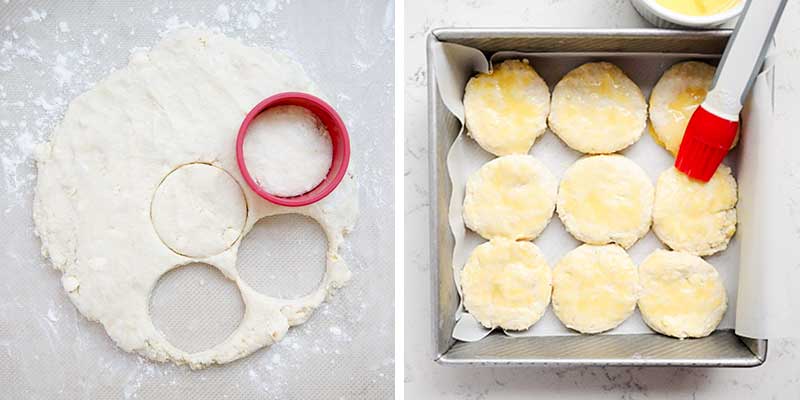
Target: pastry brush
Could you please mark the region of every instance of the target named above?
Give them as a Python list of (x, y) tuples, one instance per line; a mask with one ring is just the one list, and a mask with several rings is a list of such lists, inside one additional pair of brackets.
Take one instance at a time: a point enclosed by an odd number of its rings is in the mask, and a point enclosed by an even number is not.
[(711, 178), (733, 143), (739, 126), (739, 115), (744, 101), (764, 61), (765, 54), (787, 0), (747, 0), (744, 10), (728, 43), (707, 96), (690, 118), (675, 161), (676, 168), (691, 177), (706, 182)]

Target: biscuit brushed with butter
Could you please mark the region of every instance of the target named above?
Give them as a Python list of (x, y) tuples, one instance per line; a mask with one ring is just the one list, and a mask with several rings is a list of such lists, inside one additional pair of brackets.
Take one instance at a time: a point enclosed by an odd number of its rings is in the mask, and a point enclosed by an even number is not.
[(510, 155), (497, 158), (485, 164), (468, 178), (463, 209), (463, 215), (466, 226), (487, 239), (499, 237), (532, 240), (542, 232), (549, 222), (554, 212), (558, 183), (554, 175), (540, 162), (530, 155)]
[(650, 228), (654, 194), (654, 188), (648, 176), (636, 163), (621, 155), (596, 155), (582, 158), (567, 169), (560, 183), (557, 200), (557, 212), (567, 231), (581, 242), (598, 245), (616, 243), (627, 249), (647, 233)]
[(593, 62), (581, 65), (565, 75), (554, 88), (551, 104), (551, 111), (548, 119), (550, 128), (570, 147), (583, 153), (596, 154), (612, 153), (624, 149), (639, 140), (646, 126), (647, 116), (647, 105), (639, 87), (616, 65), (606, 62)]
[(709, 335), (718, 325), (722, 319), (727, 308), (727, 295), (717, 270), (710, 264), (699, 257), (687, 253), (658, 249), (646, 258), (639, 267), (639, 274), (642, 290), (638, 305), (644, 320), (654, 331), (677, 338), (702, 337)]
[(539, 248), (534, 243), (498, 238), (480, 245), (473, 250), (460, 276), (464, 306), (484, 327), (491, 328), (498, 327), (509, 330), (526, 330), (541, 318), (550, 302), (552, 277), (551, 270)]
[(615, 328), (628, 318), (635, 310), (639, 289), (639, 280), (636, 266), (624, 249), (615, 244), (599, 246), (584, 244), (569, 252), (558, 262), (553, 271), (553, 284), (552, 303), (555, 314), (564, 325), (571, 329), (584, 333), (598, 333)]
[(547, 127), (547, 119), (550, 109), (550, 93), (547, 85), (527, 60), (507, 60), (497, 65), (488, 73), (481, 73), (470, 79), (466, 87), (463, 101), (465, 112), (467, 132), (485, 150), (496, 155), (523, 154), (527, 153), (537, 138), (543, 134)]
[[(677, 153), (690, 118), (699, 105), (704, 101), (707, 93), (711, 86), (717, 68), (703, 62), (693, 61), (688, 61), (673, 65), (665, 72), (653, 88), (650, 96), (649, 107), (649, 112), (652, 128), (651, 132), (656, 142), (673, 154)], [(735, 140), (732, 147), (736, 145)]]
[(673, 167), (665, 171), (659, 176), (656, 186), (653, 213), (653, 229), (658, 238), (672, 249), (702, 256), (710, 255), (725, 249), (736, 230), (737, 217), (736, 213), (737, 193), (737, 185), (728, 166), (721, 164), (708, 183), (704, 183), (690, 178)]

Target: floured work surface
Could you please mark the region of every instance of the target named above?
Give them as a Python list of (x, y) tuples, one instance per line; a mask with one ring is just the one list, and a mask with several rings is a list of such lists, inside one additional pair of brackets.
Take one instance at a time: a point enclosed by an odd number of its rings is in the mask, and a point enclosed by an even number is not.
[[(0, 382), (11, 389), (9, 396), (24, 398), (168, 398), (187, 396), (197, 398), (323, 398), (362, 395), (379, 398), (393, 389), (393, 304), (383, 296), (392, 286), (392, 246), (375, 246), (376, 237), (391, 242), (391, 190), (383, 187), (392, 173), (392, 162), (383, 155), (391, 150), (391, 57), (392, 25), (363, 26), (356, 22), (331, 29), (322, 23), (335, 6), (310, 8), (278, 1), (265, 4), (250, 2), (173, 4), (168, 2), (147, 9), (77, 3), (60, 5), (29, 3), (2, 6), (0, 20), (11, 29), (0, 32), (5, 45), (0, 63), (0, 128), (2, 132), (3, 206), (7, 241), (3, 243), (2, 303), (0, 312)], [(33, 235), (30, 206), (35, 175), (32, 158), (33, 146), (44, 141), (64, 114), (67, 104), (105, 75), (127, 64), (131, 48), (155, 46), (160, 33), (187, 22), (243, 39), (244, 44), (275, 48), (300, 61), (349, 126), (354, 150), (352, 171), (359, 176), (358, 196), (363, 204), (358, 225), (341, 250), (354, 276), (348, 287), (340, 291), (332, 304), (323, 305), (305, 326), (290, 331), (280, 344), (228, 365), (197, 372), (180, 367), (152, 363), (117, 349), (100, 326), (79, 315), (62, 290), (59, 276), (39, 254), (39, 243)], [(215, 269), (193, 265), (169, 272), (156, 285), (150, 304), (154, 324), (177, 346), (187, 351), (202, 351), (222, 342), (240, 322), (244, 308), (237, 289)], [(290, 299), (310, 292), (318, 285), (324, 266), (325, 236), (315, 222), (296, 216), (266, 218), (244, 238), (237, 267), (244, 280), (254, 289)], [(382, 21), (389, 5), (354, 4), (353, 18)], [(317, 39), (332, 36), (343, 38), (334, 46)], [(353, 100), (366, 96), (380, 100), (366, 105)], [(291, 22), (308, 19), (311, 30)], [(356, 34), (360, 41), (344, 40)], [(386, 85), (369, 85), (378, 80)], [(87, 26), (87, 14), (94, 23)]]
[[(87, 319), (100, 322), (118, 346), (156, 361), (170, 361), (196, 369), (231, 362), (281, 340), (290, 328), (304, 323), (321, 304), (352, 277), (339, 249), (347, 233), (353, 230), (358, 214), (357, 179), (351, 170), (331, 194), (315, 204), (294, 208), (282, 207), (263, 200), (247, 186), (237, 168), (235, 152), (229, 141), (249, 107), (262, 99), (286, 91), (319, 93), (299, 65), (266, 49), (248, 47), (224, 35), (188, 28), (169, 33), (150, 52), (133, 52), (130, 63), (72, 101), (65, 116), (46, 143), (36, 148), (37, 178), (33, 209), (36, 232), (42, 242), (42, 252), (62, 274), (61, 282), (70, 299)], [(238, 287), (245, 308), (241, 322), (224, 341), (200, 353), (179, 349), (158, 330), (149, 315), (150, 292), (164, 274), (192, 263), (202, 263), (216, 268)], [(298, 213), (318, 221), (327, 236), (326, 268), (318, 287), (291, 300), (254, 289), (238, 272), (246, 267), (237, 260), (241, 241), (262, 218)], [(263, 152), (249, 155), (253, 164), (269, 159), (270, 154)], [(302, 171), (305, 158), (295, 157), (284, 161)], [(258, 265), (277, 262), (269, 256), (257, 261)], [(297, 240), (297, 251), (313, 242)], [(268, 247), (271, 241), (254, 245)]]
[[(493, 55), (492, 62), (497, 63), (507, 59), (526, 58), (538, 73), (547, 83), (551, 90), (567, 72), (584, 63), (595, 61), (608, 61), (620, 67), (639, 87), (648, 101), (652, 88), (667, 68), (676, 63), (688, 60), (697, 60), (716, 65), (718, 57), (703, 55), (684, 54), (566, 53), (538, 53), (532, 54), (509, 52), (501, 52)], [(450, 202), (450, 225), (463, 224), (461, 213), (466, 178), (495, 156), (485, 151), (464, 132), (453, 143), (448, 158), (449, 173), (453, 183), (453, 196)], [(740, 244), (737, 233), (731, 240), (727, 249), (705, 259), (719, 271), (728, 296), (728, 310), (717, 329), (734, 329), (738, 281)], [(640, 139), (629, 147), (617, 153), (626, 156), (643, 168), (654, 185), (659, 175), (674, 164), (674, 157), (657, 143), (646, 130)], [(584, 154), (571, 149), (548, 128), (547, 132), (536, 140), (529, 153), (547, 166), (559, 180), (563, 177), (564, 171)], [(552, 268), (568, 252), (582, 244), (568, 233), (560, 220), (554, 216), (543, 232), (534, 242), (542, 251)], [(508, 336), (546, 336), (577, 335), (575, 331), (566, 328), (549, 307), (544, 316), (528, 330), (516, 332), (506, 331)], [(455, 281), (459, 282), (460, 271), (472, 249), (484, 241), (479, 235), (468, 229), (460, 231), (454, 228), (455, 244), (453, 263)], [(477, 340), (487, 333), (469, 315), (460, 310), (454, 337), (469, 340)], [(627, 250), (636, 265), (657, 248), (666, 248), (654, 234), (651, 228), (647, 235)], [(643, 321), (638, 309), (618, 327), (602, 334), (630, 334), (653, 333)], [(734, 149), (723, 162), (732, 168), (736, 177), (738, 149)]]

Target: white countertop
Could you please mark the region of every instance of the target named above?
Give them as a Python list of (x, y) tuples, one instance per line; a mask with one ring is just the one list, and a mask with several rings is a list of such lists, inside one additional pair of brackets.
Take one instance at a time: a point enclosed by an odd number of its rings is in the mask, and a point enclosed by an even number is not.
[[(428, 215), (427, 128), (427, 103), (425, 53), (425, 37), (430, 28), (476, 26), (491, 27), (649, 27), (626, 0), (506, 0), (502, 1), (482, 0), (406, 0), (405, 13), (405, 239), (405, 394), (412, 399), (559, 398), (565, 400), (591, 395), (595, 399), (635, 399), (646, 398), (667, 399), (704, 398), (749, 399), (759, 398), (800, 399), (800, 340), (771, 339), (766, 364), (750, 369), (636, 368), (610, 367), (528, 368), (461, 368), (440, 366), (433, 362), (431, 327)], [(776, 34), (778, 50), (783, 56), (778, 59), (776, 71), (776, 121), (790, 134), (790, 127), (800, 126), (798, 111), (800, 81), (800, 0), (790, 0)], [(787, 261), (787, 277), (800, 289), (800, 260)], [(796, 180), (788, 183), (795, 189), (794, 204), (800, 203), (800, 175), (792, 173)], [(796, 232), (800, 232), (800, 213), (789, 216)], [(788, 138), (793, 147), (797, 147), (800, 135), (794, 134)], [(792, 162), (792, 171), (800, 171), (800, 159)]]

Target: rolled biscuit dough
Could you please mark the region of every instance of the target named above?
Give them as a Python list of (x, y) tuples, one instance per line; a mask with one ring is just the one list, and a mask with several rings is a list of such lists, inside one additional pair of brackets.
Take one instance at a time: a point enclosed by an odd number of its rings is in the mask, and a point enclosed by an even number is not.
[(553, 271), (553, 284), (552, 303), (555, 314), (564, 325), (571, 329), (584, 333), (598, 333), (615, 328), (628, 318), (634, 311), (638, 299), (639, 285), (637, 269), (629, 255), (619, 246), (614, 244), (598, 246), (584, 244), (567, 253), (557, 264)]
[[(248, 189), (237, 169), (234, 141), (242, 119), (253, 106), (266, 97), (282, 91), (317, 92), (300, 66), (284, 57), (263, 49), (248, 47), (226, 36), (193, 30), (184, 30), (168, 35), (151, 52), (134, 52), (129, 65), (112, 73), (92, 89), (73, 100), (62, 122), (47, 142), (37, 150), (38, 177), (33, 209), (36, 231), (42, 242), (42, 252), (62, 274), (62, 283), (71, 301), (89, 320), (100, 322), (118, 347), (158, 361), (171, 361), (197, 368), (233, 361), (280, 340), (291, 326), (303, 323), (328, 295), (331, 289), (343, 285), (351, 275), (338, 251), (344, 235), (354, 226), (358, 211), (356, 185), (350, 173), (330, 196), (311, 206), (290, 209), (269, 204)], [(217, 248), (200, 248), (198, 254), (214, 254), (206, 257), (188, 257), (172, 251), (159, 237), (151, 219), (151, 201), (161, 181), (178, 166), (192, 163), (206, 163), (227, 172), (243, 190), (248, 209), (241, 236), (228, 248), (214, 255)], [(158, 279), (168, 270), (197, 261), (214, 266), (238, 285), (246, 309), (239, 327), (224, 341), (204, 351), (189, 354), (168, 342), (152, 323), (148, 310), (150, 294)], [(236, 261), (241, 238), (263, 217), (291, 213), (305, 214), (319, 222), (329, 239), (325, 274), (319, 288), (299, 299), (281, 299), (257, 292), (238, 276)]]
[(486, 328), (494, 328), (499, 327), (510, 330), (525, 330), (534, 324), (543, 316), (550, 301), (552, 276), (551, 270), (539, 248), (531, 242), (510, 240), (505, 238), (497, 238), (480, 245), (473, 250), (461, 274), (461, 284), (465, 308)]
[(488, 73), (482, 73), (470, 79), (466, 86), (463, 102), (465, 110), (467, 132), (485, 150), (499, 156), (513, 154), (526, 154), (537, 138), (543, 134), (547, 127), (547, 118), (550, 108), (550, 93), (547, 85), (530, 64), (528, 60), (507, 60), (497, 65)]
[(616, 243), (627, 249), (648, 233), (651, 224), (654, 193), (653, 185), (644, 170), (628, 158), (618, 154), (589, 156), (580, 159), (567, 169), (559, 186), (557, 201), (557, 212), (565, 227), (575, 238), (586, 243), (597, 245)]
[(673, 167), (664, 171), (657, 180), (653, 210), (653, 230), (659, 239), (672, 249), (702, 256), (710, 255), (726, 249), (729, 242), (736, 230), (737, 218), (736, 204), (738, 199), (737, 185), (730, 168), (722, 163), (707, 184), (693, 179)]
[(705, 98), (713, 80), (716, 68), (703, 62), (689, 61), (673, 65), (665, 72), (653, 88), (650, 96), (649, 113), (654, 135), (658, 143), (675, 156), (677, 153), (690, 118), (696, 109)]
[(710, 264), (699, 257), (687, 253), (657, 249), (642, 262), (639, 268), (639, 274), (642, 291), (638, 306), (647, 325), (657, 332), (678, 338), (707, 336), (716, 328), (722, 319), (727, 308), (727, 295), (717, 270)]
[(552, 94), (551, 111), (548, 120), (551, 130), (570, 147), (580, 152), (592, 154), (612, 153), (622, 150), (639, 140), (646, 126), (647, 114), (647, 105), (639, 87), (616, 65), (606, 62), (592, 62), (581, 65), (568, 73), (556, 84)]
[(530, 155), (510, 155), (497, 158), (487, 163), (469, 177), (467, 182), (463, 210), (464, 221), (468, 227), (487, 239), (498, 237), (533, 240), (544, 230), (552, 217), (555, 206), (558, 184), (555, 177), (546, 166)]

